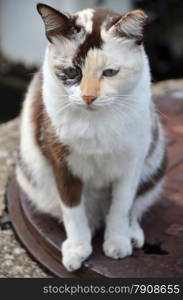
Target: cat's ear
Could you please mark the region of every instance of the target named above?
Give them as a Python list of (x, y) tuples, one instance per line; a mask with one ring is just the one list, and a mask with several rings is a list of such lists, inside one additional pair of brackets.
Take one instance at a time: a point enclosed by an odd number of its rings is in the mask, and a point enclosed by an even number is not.
[(143, 40), (143, 36), (144, 28), (147, 22), (147, 18), (148, 18), (144, 11), (140, 10), (134, 10), (130, 12), (129, 12), (124, 15), (114, 24), (113, 25), (111, 29), (115, 32), (116, 35), (123, 37), (127, 37), (127, 38), (135, 40), (137, 44), (141, 44)]
[(71, 17), (69, 14), (65, 14), (60, 12), (53, 8), (47, 5), (39, 3), (37, 6), (37, 9), (43, 20), (45, 25), (46, 36), (50, 42), (54, 42), (53, 41), (55, 37), (57, 38), (62, 37), (69, 38), (72, 34), (74, 30), (73, 26), (73, 22)]

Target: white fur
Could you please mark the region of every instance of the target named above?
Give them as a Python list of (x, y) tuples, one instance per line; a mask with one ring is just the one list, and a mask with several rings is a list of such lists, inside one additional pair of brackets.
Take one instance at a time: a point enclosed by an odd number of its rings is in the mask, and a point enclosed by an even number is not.
[[(81, 202), (78, 206), (70, 208), (63, 205), (57, 191), (51, 166), (42, 154), (35, 141), (34, 132), (34, 125), (31, 121), (32, 109), (32, 91), (30, 87), (23, 109), (21, 131), (21, 155), (31, 171), (36, 182), (35, 186), (27, 180), (17, 166), (17, 174), (19, 182), (37, 208), (42, 211), (53, 215), (61, 220), (63, 214), (63, 220), (67, 234), (67, 238), (62, 247), (63, 263), (69, 271), (78, 269), (91, 252), (91, 235), (100, 226), (106, 222), (106, 228), (103, 248), (106, 255), (115, 259), (124, 257), (132, 253), (131, 238), (135, 241), (137, 247), (142, 247), (144, 240), (143, 232), (138, 222), (142, 214), (155, 200), (161, 189), (161, 183), (151, 192), (144, 196), (134, 200), (137, 187), (140, 181), (144, 181), (155, 172), (163, 156), (164, 142), (163, 132), (159, 122), (160, 134), (158, 146), (150, 159), (146, 162), (146, 158), (151, 140), (151, 129), (155, 112), (151, 102), (150, 75), (147, 57), (142, 46), (136, 47), (130, 42), (105, 34), (106, 43), (102, 50), (90, 50), (87, 57), (92, 56), (97, 63), (92, 66), (92, 71), (100, 78), (103, 69), (109, 68), (120, 68), (119, 73), (115, 79), (106, 78), (102, 80), (100, 94), (97, 99), (92, 105), (93, 110), (87, 109), (82, 97), (80, 86), (66, 87), (56, 78), (52, 64), (60, 59), (64, 58), (69, 66), (72, 60), (67, 54), (67, 50), (70, 51), (70, 56), (74, 55), (76, 47), (64, 41), (64, 47), (52, 46), (47, 50), (43, 68), (43, 99), (46, 109), (54, 127), (58, 139), (63, 143), (69, 146), (70, 152), (67, 161), (70, 171), (82, 180), (84, 187)], [(105, 63), (101, 63), (102, 54), (105, 58)], [(110, 197), (110, 188), (112, 188), (112, 201)], [(84, 68), (90, 68), (90, 64), (86, 64)], [(84, 16), (82, 12), (80, 22)]]
[(65, 207), (67, 206), (62, 205), (62, 209), (65, 227), (67, 234), (67, 238), (64, 242), (62, 246), (63, 263), (69, 271), (73, 271), (81, 267), (82, 262), (90, 255), (92, 251), (91, 242), (91, 233), (85, 211), (84, 201), (82, 201), (81, 204), (76, 207), (71, 208)]
[(87, 33), (91, 33), (92, 32), (92, 28), (93, 24), (92, 20), (94, 12), (94, 9), (86, 9), (84, 10), (83, 10), (76, 14), (78, 16), (77, 23), (79, 25), (84, 26)]
[(142, 229), (139, 224), (139, 220), (140, 221), (143, 214), (157, 201), (162, 190), (163, 184), (164, 184), (164, 180), (162, 179), (155, 187), (151, 192), (139, 197), (135, 200), (131, 210), (131, 215), (130, 222), (131, 226), (130, 231), (131, 239), (134, 243), (135, 247), (140, 248), (143, 246), (144, 242), (144, 234)]

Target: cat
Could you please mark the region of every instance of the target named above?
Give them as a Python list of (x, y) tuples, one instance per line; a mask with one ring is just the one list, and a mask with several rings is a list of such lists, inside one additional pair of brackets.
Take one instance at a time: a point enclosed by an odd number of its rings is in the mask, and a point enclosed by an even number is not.
[(166, 150), (164, 132), (151, 95), (151, 78), (149, 65), (143, 44), (143, 33), (147, 18), (145, 12), (138, 10), (131, 11), (123, 15), (103, 9), (87, 9), (72, 15), (60, 12), (49, 6), (42, 4), (38, 4), (37, 9), (43, 20), (48, 44), (42, 68), (33, 78), (27, 93), (22, 112), (21, 125), (20, 154), (16, 169), (16, 174), (18, 182), (30, 199), (37, 210), (56, 218), (64, 224), (67, 237), (61, 246), (62, 256), (62, 262), (66, 269), (71, 272), (79, 269), (92, 252), (92, 237), (99, 228), (105, 226), (103, 249), (105, 255), (114, 259), (120, 259), (131, 255), (134, 248), (141, 248), (144, 243), (144, 233), (140, 223), (141, 218), (144, 213), (158, 198), (163, 186), (166, 163)]

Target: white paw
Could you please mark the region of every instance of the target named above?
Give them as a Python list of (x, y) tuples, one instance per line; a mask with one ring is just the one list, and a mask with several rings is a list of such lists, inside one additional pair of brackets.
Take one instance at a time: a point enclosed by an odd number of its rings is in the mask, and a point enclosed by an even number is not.
[(66, 269), (71, 272), (79, 269), (84, 261), (85, 261), (92, 252), (92, 248), (90, 244), (88, 244), (82, 243), (77, 245), (73, 245), (73, 243), (69, 240), (67, 240), (63, 242), (62, 247), (62, 262)]
[(128, 238), (113, 239), (115, 238), (111, 239), (108, 239), (104, 242), (103, 247), (103, 248), (105, 255), (114, 259), (118, 259), (126, 257), (131, 255), (133, 250), (130, 239)]
[(141, 248), (143, 247), (145, 238), (144, 237), (144, 233), (142, 229), (139, 224), (134, 224), (136, 225), (132, 225), (131, 230), (131, 239), (134, 247), (137, 248)]

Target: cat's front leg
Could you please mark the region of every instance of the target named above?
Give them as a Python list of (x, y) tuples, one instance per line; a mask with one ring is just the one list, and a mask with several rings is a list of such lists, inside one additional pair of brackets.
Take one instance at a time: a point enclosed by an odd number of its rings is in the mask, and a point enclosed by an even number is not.
[(63, 242), (62, 247), (62, 261), (64, 265), (68, 271), (74, 271), (80, 268), (82, 264), (88, 257), (92, 253), (91, 240), (91, 232), (89, 227), (87, 218), (85, 213), (85, 209), (83, 201), (80, 204), (74, 207), (67, 207), (62, 204), (63, 220), (67, 235), (67, 239)]
[(80, 268), (82, 264), (88, 257), (92, 253), (91, 240), (91, 231), (89, 227), (88, 220), (86, 214), (84, 202), (83, 191), (83, 186), (80, 180), (74, 176), (72, 174), (68, 169), (67, 164), (63, 161), (58, 167), (58, 164), (54, 166), (54, 171), (55, 179), (58, 190), (60, 197), (60, 203), (62, 212), (64, 227), (65, 227), (67, 239), (63, 243), (61, 247), (62, 253), (62, 261), (64, 265), (68, 271), (74, 271)]
[(139, 168), (138, 164), (134, 165), (130, 162), (126, 171), (121, 177), (121, 178), (115, 181), (112, 186), (112, 200), (110, 209), (106, 219), (106, 232), (105, 230), (103, 249), (106, 256), (116, 259), (119, 259), (131, 255), (133, 250), (131, 240), (131, 233), (130, 222), (129, 218), (130, 212), (134, 199), (140, 174)]

